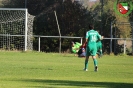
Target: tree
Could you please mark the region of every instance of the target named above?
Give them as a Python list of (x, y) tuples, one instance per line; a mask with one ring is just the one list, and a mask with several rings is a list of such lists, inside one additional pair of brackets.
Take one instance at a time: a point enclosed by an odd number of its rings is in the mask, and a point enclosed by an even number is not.
[[(34, 27), (33, 25), (35, 35), (43, 35), (48, 36), (52, 35), (57, 36), (59, 35), (54, 12), (55, 10), (57, 13), (58, 20), (60, 27), (62, 36), (79, 36), (84, 37), (86, 32), (87, 30), (88, 32), (88, 25), (89, 23), (93, 23), (95, 25), (95, 29), (97, 30), (101, 30), (104, 36), (106, 37), (110, 37), (110, 30), (111, 22), (115, 21), (118, 22), (126, 21), (129, 22), (129, 17), (119, 17), (119, 15), (117, 15), (112, 7), (113, 5), (114, 7), (114, 1), (116, 0), (104, 0), (104, 3), (102, 17), (101, 16), (101, 4), (99, 3), (95, 4), (92, 8), (89, 9), (81, 4), (76, 2), (71, 3), (73, 2), (70, 0), (66, 0), (63, 2), (62, 3), (63, 0), (27, 0), (27, 3), (25, 3), (25, 0), (14, 0), (10, 1), (6, 0), (3, 0), (3, 3), (2, 3), (4, 7), (13, 8), (23, 8), (27, 7), (29, 13), (36, 16), (34, 22)], [(41, 45), (42, 45), (43, 49), (47, 51), (49, 50), (51, 46), (54, 47), (58, 47), (58, 40), (52, 39), (54, 40), (48, 40), (44, 39)], [(119, 37), (129, 37), (130, 34), (131, 33), (121, 26), (116, 25), (118, 33), (117, 31), (116, 34), (119, 35)], [(70, 40), (66, 39), (62, 39), (62, 44), (64, 45), (69, 44)], [(130, 20), (132, 20), (132, 15), (130, 15)], [(102, 25), (101, 22), (101, 18), (102, 20)]]
[[(35, 24), (34, 30), (35, 34), (48, 35), (48, 36), (51, 35), (57, 36), (59, 35), (56, 22), (55, 16), (53, 11), (56, 10), (59, 23), (61, 31), (62, 36), (79, 36), (84, 37), (88, 27), (89, 21), (88, 22), (89, 18), (88, 20), (89, 16), (89, 13), (86, 8), (84, 8), (81, 4), (77, 3), (72, 3), (71, 0), (67, 0), (62, 3), (63, 2), (56, 2), (56, 4), (51, 5), (51, 10), (50, 7), (49, 8), (48, 6), (49, 10), (50, 11), (46, 12), (45, 11), (40, 14), (36, 17), (35, 21), (34, 25)], [(71, 46), (69, 45), (71, 40), (67, 39), (62, 39), (62, 45), (66, 46), (67, 43), (67, 46)], [(54, 41), (54, 45), (55, 43), (57, 48), (58, 46), (58, 41)], [(43, 41), (46, 43), (47, 41), (47, 43), (51, 42), (53, 42), (49, 40), (45, 41), (47, 40)], [(57, 8), (52, 8), (55, 6)], [(49, 47), (51, 46), (50, 44)], [(65, 47), (68, 48), (70, 47)], [(46, 45), (48, 44), (44, 44)], [(46, 49), (46, 46), (45, 47)]]

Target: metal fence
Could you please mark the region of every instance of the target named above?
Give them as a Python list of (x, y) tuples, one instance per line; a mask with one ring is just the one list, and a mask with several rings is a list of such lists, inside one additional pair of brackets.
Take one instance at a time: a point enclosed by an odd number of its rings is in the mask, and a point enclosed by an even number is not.
[[(42, 52), (59, 52), (59, 53), (63, 52), (67, 52), (67, 50), (69, 50), (68, 52), (71, 52), (71, 41), (78, 42), (82, 44), (84, 41), (83, 37), (79, 37), (65, 36), (61, 36), (61, 40), (60, 41), (60, 36), (46, 36), (36, 35), (32, 35), (32, 39), (33, 39), (31, 43), (34, 43), (30, 45), (33, 45), (31, 46), (30, 46), (32, 50)], [(121, 53), (125, 54), (129, 53), (133, 54), (133, 39), (131, 38), (105, 38), (102, 40), (103, 46), (103, 52), (108, 53), (113, 53), (117, 54)], [(0, 35), (1, 38), (2, 36), (5, 37), (7, 36), (9, 38), (14, 36), (12, 35)], [(23, 37), (24, 39), (25, 35), (15, 35), (15, 37)], [(5, 49), (8, 50), (12, 51), (14, 49), (7, 48), (9, 49)], [(11, 47), (11, 45), (7, 44), (6, 45), (7, 47)], [(6, 40), (6, 42), (10, 42), (10, 40)], [(23, 43), (22, 43), (24, 47), (25, 45), (24, 41)], [(27, 49), (29, 49), (28, 47), (27, 45)], [(16, 40), (15, 40), (16, 42), (18, 41)], [(48, 40), (47, 41), (47, 42), (44, 41)], [(2, 42), (1, 42), (1, 43), (5, 44)], [(51, 41), (56, 41), (54, 42)], [(19, 49), (22, 50), (24, 49)], [(52, 47), (52, 51), (51, 49)]]
[[(104, 48), (108, 48), (109, 51), (107, 52), (112, 53), (113, 52), (115, 54), (121, 53), (125, 54), (129, 54), (129, 53), (133, 54), (133, 39), (131, 38), (104, 38), (103, 42), (104, 40), (104, 42), (107, 41), (108, 42), (107, 46), (105, 42), (104, 44), (105, 47)], [(103, 49), (105, 50), (107, 49)]]
[[(102, 40), (103, 46), (103, 52), (112, 53), (116, 53), (114, 54), (121, 53), (125, 54), (129, 53), (133, 53), (133, 43), (132, 45), (133, 39), (129, 38), (105, 38)], [(43, 47), (41, 46), (45, 44), (41, 43), (44, 38), (47, 39), (45, 38), (49, 39), (54, 38), (55, 39), (59, 39), (60, 36), (43, 36), (35, 35), (33, 36), (39, 39), (37, 39), (38, 41), (38, 45), (36, 46), (38, 46), (36, 50), (40, 52), (42, 51), (41, 47)], [(78, 40), (75, 42), (78, 42), (82, 44), (84, 41), (83, 42), (83, 37), (77, 37), (65, 36), (61, 36), (62, 39), (68, 39), (67, 43), (66, 41), (67, 48), (71, 48), (70, 42), (76, 39)], [(61, 44), (62, 47), (60, 48), (58, 47), (58, 48), (58, 52), (59, 50), (64, 51), (61, 49), (63, 47), (62, 43)], [(58, 46), (61, 46), (60, 45), (60, 43), (58, 43)]]
[[(38, 45), (35, 45), (39, 47), (36, 49), (36, 50), (40, 52), (43, 51), (41, 49), (42, 45), (46, 45), (42, 43), (41, 44), (42, 40), (47, 39), (52, 39), (59, 40), (58, 43), (58, 50), (60, 54), (62, 50), (63, 52), (62, 48), (64, 44), (62, 44), (62, 39), (67, 39), (67, 41), (65, 41), (66, 46), (67, 44), (68, 49), (72, 46), (70, 45), (71, 41), (73, 41), (78, 42), (82, 44), (83, 40), (83, 37), (75, 37), (67, 36), (43, 36), (37, 35), (33, 35), (34, 38), (38, 38), (35, 40), (38, 40)], [(54, 51), (58, 52), (55, 50), (54, 50)], [(60, 38), (60, 37), (61, 37), (61, 41)], [(60, 42), (61, 42), (61, 43), (60, 44)], [(61, 46), (61, 47), (60, 48), (60, 46)]]

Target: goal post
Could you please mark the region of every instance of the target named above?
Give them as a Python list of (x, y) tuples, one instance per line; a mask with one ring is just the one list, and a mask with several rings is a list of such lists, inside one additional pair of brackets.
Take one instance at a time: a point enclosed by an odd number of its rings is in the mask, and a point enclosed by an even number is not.
[(26, 8), (0, 8), (0, 49), (9, 50), (22, 50), (27, 51), (28, 47), (29, 46), (27, 45), (31, 43), (28, 43), (28, 40), (29, 38), (27, 37), (30, 37), (30, 39), (32, 35), (30, 36), (27, 35), (29, 34), (28, 31), (28, 12)]
[(27, 24), (28, 26), (27, 22), (28, 24), (27, 20), (28, 18), (27, 15), (28, 17), (27, 10), (27, 9), (25, 9), (25, 51), (27, 51), (27, 33), (28, 29)]

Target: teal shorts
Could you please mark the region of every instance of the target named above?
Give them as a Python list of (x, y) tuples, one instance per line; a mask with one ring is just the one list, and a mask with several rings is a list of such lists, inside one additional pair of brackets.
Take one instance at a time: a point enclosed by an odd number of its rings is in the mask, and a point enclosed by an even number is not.
[(97, 50), (100, 51), (98, 50), (102, 49), (102, 45), (101, 41), (98, 41), (97, 44)]
[(96, 44), (92, 44), (94, 45), (87, 45), (86, 50), (86, 56), (96, 56), (97, 51), (97, 47)]
[(103, 49), (102, 48), (102, 43), (101, 45), (97, 45), (97, 50)]

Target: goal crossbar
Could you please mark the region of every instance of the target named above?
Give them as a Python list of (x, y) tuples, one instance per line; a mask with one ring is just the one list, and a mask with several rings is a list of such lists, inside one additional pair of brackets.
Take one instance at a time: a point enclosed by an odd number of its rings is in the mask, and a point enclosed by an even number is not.
[(0, 8), (0, 10), (27, 10), (27, 8)]

